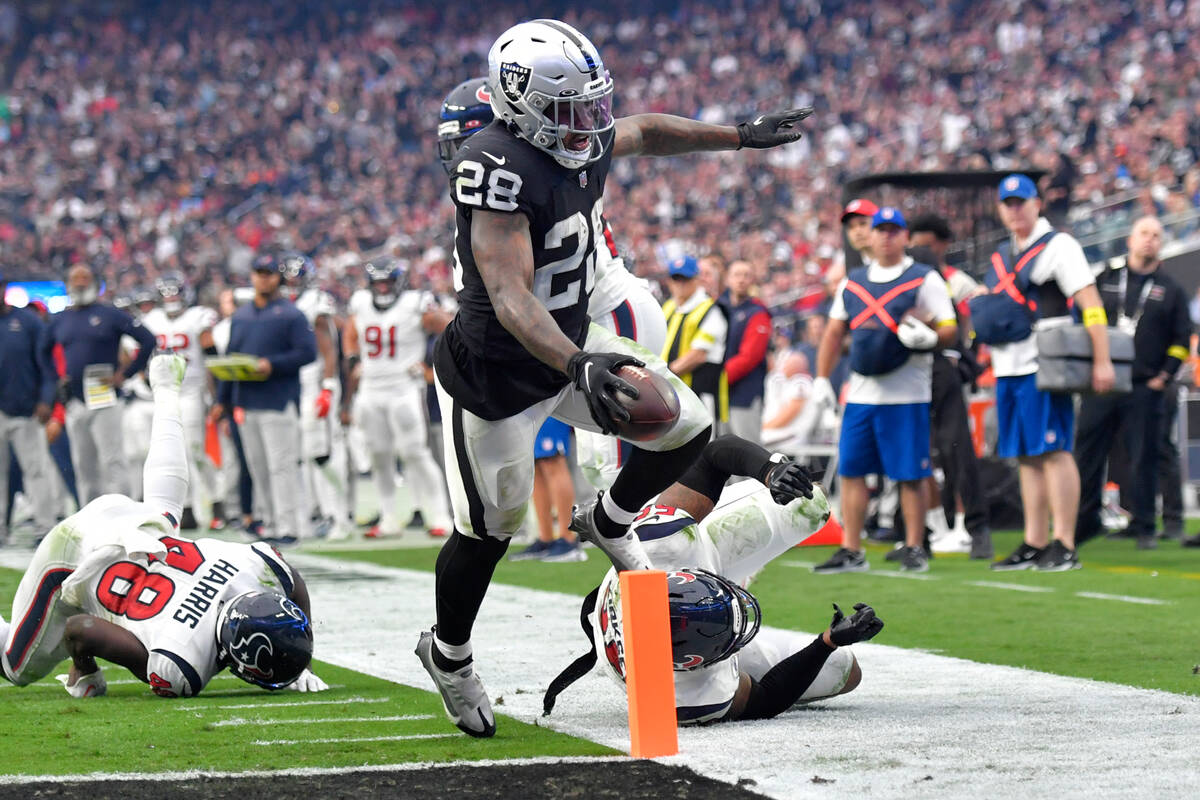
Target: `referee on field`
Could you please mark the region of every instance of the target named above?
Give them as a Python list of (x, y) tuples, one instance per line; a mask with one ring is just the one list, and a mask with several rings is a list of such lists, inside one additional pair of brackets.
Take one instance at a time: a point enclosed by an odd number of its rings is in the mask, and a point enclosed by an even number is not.
[(1080, 408), (1075, 451), (1081, 482), (1080, 508), (1076, 529), (1076, 545), (1100, 534), (1100, 514), (1106, 462), (1117, 431), (1123, 432), (1129, 457), (1133, 519), (1125, 534), (1136, 539), (1139, 550), (1156, 547), (1156, 504), (1159, 444), (1165, 409), (1164, 389), (1187, 356), (1191, 325), (1186, 294), (1177, 283), (1158, 268), (1164, 229), (1157, 219), (1148, 215), (1135, 221), (1127, 241), (1129, 251), (1126, 267), (1108, 268), (1096, 279), (1109, 320), (1134, 336), (1133, 391), (1127, 394), (1085, 395)]

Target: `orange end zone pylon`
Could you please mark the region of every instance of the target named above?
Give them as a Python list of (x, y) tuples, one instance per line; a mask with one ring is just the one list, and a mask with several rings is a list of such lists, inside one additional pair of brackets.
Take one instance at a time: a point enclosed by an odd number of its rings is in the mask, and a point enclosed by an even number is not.
[(677, 728), (666, 572), (657, 570), (621, 571), (619, 578), (621, 595), (622, 619), (631, 755), (636, 758), (652, 758), (678, 754)]
[(218, 429), (216, 423), (211, 420), (207, 420), (205, 428), (205, 452), (215, 467), (220, 468), (222, 465), (222, 456)]
[(825, 525), (817, 531), (800, 542), (795, 546), (819, 546), (840, 545), (842, 541), (843, 529), (832, 513)]

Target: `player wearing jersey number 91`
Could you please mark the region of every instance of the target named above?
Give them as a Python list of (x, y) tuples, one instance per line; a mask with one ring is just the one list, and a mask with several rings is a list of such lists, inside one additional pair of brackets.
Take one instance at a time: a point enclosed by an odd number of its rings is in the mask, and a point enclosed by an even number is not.
[[(602, 198), (612, 158), (737, 149), (747, 142), (737, 128), (659, 114), (612, 119), (613, 82), (597, 49), (581, 32), (559, 21), (542, 19), (516, 25), (500, 35), (489, 52), (488, 90), (496, 121), (466, 139), (450, 164), (450, 190), (455, 209), (454, 273), (460, 309), (437, 345), (434, 361), (439, 400), (449, 430), (444, 450), (456, 530), (440, 553), (437, 565), (437, 627), (419, 643), (418, 653), (446, 702), (448, 715), (465, 733), (490, 737), (496, 729), (486, 694), (473, 672), (470, 633), (494, 569), (523, 519), (533, 483), (533, 440), (542, 421), (551, 415), (588, 432), (611, 431), (622, 383), (611, 371), (632, 359), (669, 381), (680, 399), (680, 418), (659, 439), (638, 443), (608, 493), (576, 514), (571, 526), (596, 543), (620, 567), (644, 568), (649, 564), (639, 542), (627, 532), (637, 510), (683, 472), (708, 441), (712, 419), (694, 394), (668, 371), (660, 358), (637, 344), (589, 323), (588, 300), (595, 283), (596, 249), (606, 247)], [(798, 115), (765, 115), (753, 121), (753, 145), (769, 146), (796, 140)]]

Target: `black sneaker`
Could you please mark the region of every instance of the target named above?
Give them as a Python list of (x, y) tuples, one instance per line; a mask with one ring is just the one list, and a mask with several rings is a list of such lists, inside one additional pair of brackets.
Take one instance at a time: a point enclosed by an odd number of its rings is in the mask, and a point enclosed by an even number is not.
[(922, 546), (908, 547), (901, 548), (899, 562), (901, 571), (912, 572), (927, 572), (929, 569), (928, 556), (926, 551)]
[(994, 548), (991, 537), (990, 529), (985, 527), (976, 531), (970, 532), (971, 544), (969, 554), (969, 559), (989, 560), (994, 557)]
[(1155, 534), (1141, 534), (1137, 537), (1136, 548), (1139, 550), (1151, 550), (1156, 549), (1158, 545), (1158, 541)]
[(885, 555), (885, 561), (892, 562), (898, 562), (901, 558), (905, 549), (905, 545), (902, 540), (895, 543), (893, 548)]
[(183, 508), (179, 525), (180, 529), (187, 529), (189, 530), (198, 528), (198, 524), (191, 506)]
[(1181, 547), (1200, 547), (1200, 533), (1192, 536), (1181, 538)]
[(1012, 554), (1005, 559), (991, 564), (991, 569), (1001, 571), (1030, 569), (1043, 553), (1044, 549), (1037, 548), (1022, 542)]
[(1039, 571), (1061, 572), (1076, 569), (1081, 567), (1076, 551), (1068, 548), (1060, 541), (1054, 540), (1042, 553), (1035, 563), (1034, 568)]
[(825, 562), (812, 568), (813, 573), (824, 574), (832, 574), (852, 572), (862, 572), (870, 569), (863, 552), (851, 550), (847, 548), (840, 548), (832, 557)]

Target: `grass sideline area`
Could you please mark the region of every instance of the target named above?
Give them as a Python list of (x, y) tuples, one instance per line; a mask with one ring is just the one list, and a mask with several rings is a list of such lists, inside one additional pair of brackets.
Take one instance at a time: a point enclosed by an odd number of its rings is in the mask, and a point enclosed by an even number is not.
[[(11, 775), (50, 775), (98, 772), (158, 772), (196, 770), (238, 771), (544, 757), (624, 755), (598, 744), (504, 717), (493, 740), (467, 738), (448, 725), (438, 695), (320, 662), (313, 668), (332, 688), (316, 695), (285, 691), (267, 693), (225, 672), (215, 677), (200, 697), (175, 700), (160, 699), (126, 670), (104, 664), (109, 687), (106, 697), (81, 701), (70, 697), (53, 677), (21, 689), (0, 680), (0, 748), (0, 773)], [(7, 618), (20, 573), (0, 568), (0, 604)]]
[[(887, 624), (877, 642), (973, 660), (1200, 696), (1200, 676), (1191, 671), (1200, 661), (1200, 614), (1196, 614), (1196, 600), (1200, 595), (1200, 549), (1184, 549), (1176, 542), (1163, 542), (1157, 551), (1136, 551), (1131, 541), (1099, 539), (1081, 549), (1083, 569), (1064, 573), (996, 572), (962, 554), (937, 555), (928, 574), (904, 575), (884, 559), (888, 546), (868, 544), (868, 573), (819, 576), (809, 574), (808, 565), (824, 560), (834, 548), (796, 548), (768, 566), (751, 587), (762, 605), (765, 625), (814, 631), (828, 623), (832, 601), (847, 609), (857, 601), (871, 603)], [(582, 596), (599, 582), (608, 564), (594, 549), (586, 563), (501, 562), (495, 573), (495, 582)], [(321, 555), (412, 569), (433, 570), (438, 547), (412, 549), (323, 551)], [(1019, 533), (1004, 532), (994, 535), (998, 555), (1005, 555), (1019, 543)]]

